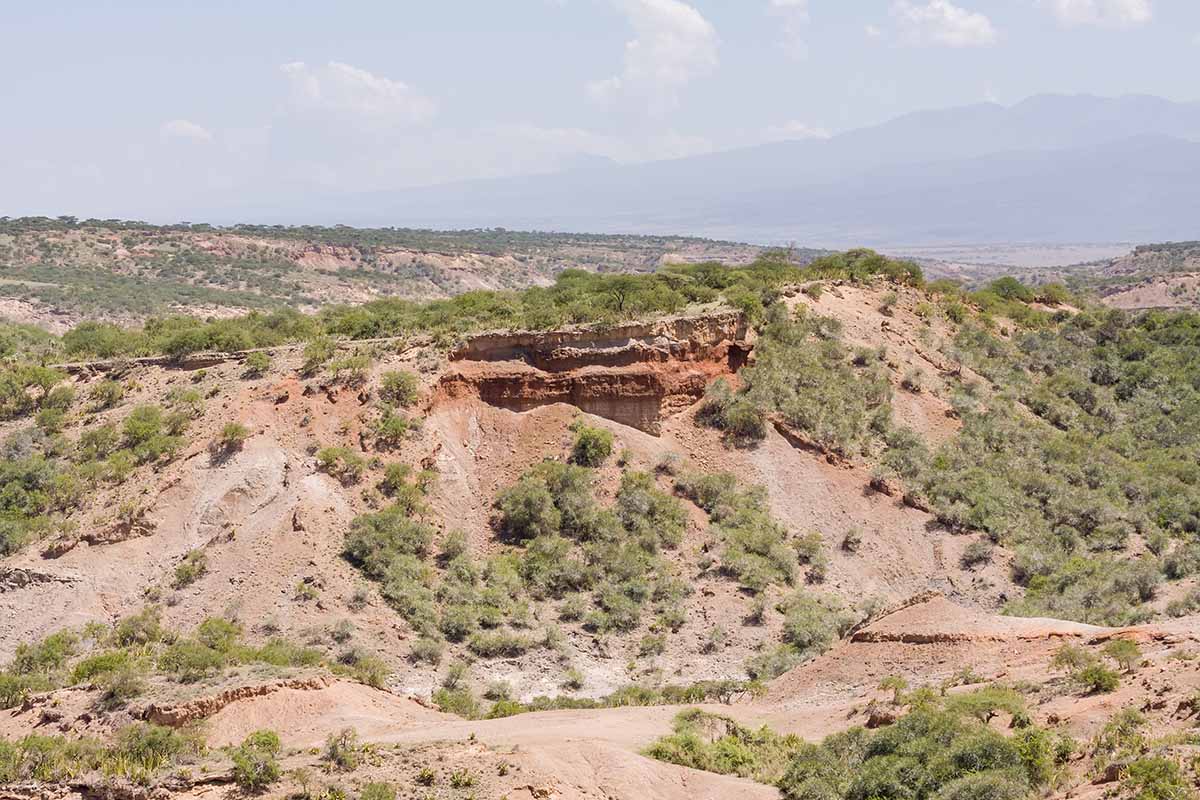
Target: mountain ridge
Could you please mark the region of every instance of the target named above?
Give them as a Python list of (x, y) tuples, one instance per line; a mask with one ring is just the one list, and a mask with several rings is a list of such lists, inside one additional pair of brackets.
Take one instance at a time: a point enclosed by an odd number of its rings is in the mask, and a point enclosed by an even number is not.
[[(906, 175), (903, 187), (876, 187), (865, 181), (877, 173), (941, 162), (979, 162), (991, 171), (962, 186), (961, 205), (987, 207), (990, 197), (984, 186), (1003, 184), (1012, 176), (1004, 153), (1029, 152), (1018, 189), (1026, 196), (1057, 195), (1055, 203), (1027, 216), (988, 222), (988, 241), (1120, 241), (1187, 237), (1196, 216), (1190, 207), (1176, 210), (1154, 198), (1174, 195), (1175, 179), (1150, 147), (1109, 153), (1114, 164), (1092, 164), (1088, 170), (1120, 167), (1117, 193), (1125, 195), (1120, 214), (1109, 217), (1094, 209), (1084, 216), (1073, 213), (1076, 200), (1092, 196), (1085, 186), (1076, 194), (1064, 193), (1056, 162), (1077, 163), (1095, 149), (1148, 136), (1193, 143), (1200, 140), (1200, 103), (1179, 103), (1143, 95), (1103, 98), (1086, 95), (1037, 95), (1008, 107), (988, 103), (908, 114), (874, 126), (848, 131), (826, 140), (789, 140), (679, 159), (510, 178), (497, 178), (341, 197), (336, 201), (342, 217), (356, 224), (424, 224), (439, 227), (486, 224), (513, 227), (717, 235), (768, 244), (796, 240), (825, 246), (857, 241), (879, 246), (901, 243), (981, 239), (977, 223), (948, 214), (934, 233), (912, 224), (901, 213), (873, 217), (884, 231), (876, 238), (842, 230), (846, 223), (821, 208), (765, 225), (782, 193), (804, 194), (823, 187), (841, 186), (847, 202), (866, 206), (900, 189), (922, 198), (939, 188), (924, 182), (920, 173)], [(1196, 167), (1194, 150), (1174, 146), (1185, 174)], [(762, 192), (768, 199), (731, 208), (724, 199), (734, 196), (751, 200)], [(1011, 206), (1016, 194), (1002, 201)]]

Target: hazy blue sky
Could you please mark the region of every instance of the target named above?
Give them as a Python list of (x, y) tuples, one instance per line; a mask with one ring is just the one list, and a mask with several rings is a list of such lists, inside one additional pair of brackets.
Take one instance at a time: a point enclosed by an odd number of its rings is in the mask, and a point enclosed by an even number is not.
[(300, 1), (47, 2), (6, 4), (0, 19), (0, 99), (6, 112), (0, 130), (0, 214), (59, 213), (172, 220), (193, 210), (309, 193), (367, 190), (556, 169), (599, 156), (626, 162), (685, 155), (785, 138), (825, 136), (918, 109), (992, 101), (1009, 104), (1035, 93), (1154, 94), (1176, 100), (1200, 100), (1200, 2), (1196, 0), (462, 0), (317, 3)]

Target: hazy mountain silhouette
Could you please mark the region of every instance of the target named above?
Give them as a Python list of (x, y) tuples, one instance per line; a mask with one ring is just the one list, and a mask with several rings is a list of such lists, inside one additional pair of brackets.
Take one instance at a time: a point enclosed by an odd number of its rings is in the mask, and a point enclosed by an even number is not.
[(760, 241), (799, 241), (816, 244), (958, 241), (1117, 241), (1196, 237), (1200, 222), (1195, 180), (1200, 166), (1200, 103), (1177, 103), (1149, 96), (1099, 97), (1041, 95), (1009, 107), (985, 104), (909, 114), (873, 127), (846, 132), (826, 140), (788, 141), (676, 160), (617, 167), (588, 159), (588, 168), (537, 176), (474, 181), (336, 199), (339, 220), (346, 223), (447, 227), (495, 226), (570, 230), (691, 233)]

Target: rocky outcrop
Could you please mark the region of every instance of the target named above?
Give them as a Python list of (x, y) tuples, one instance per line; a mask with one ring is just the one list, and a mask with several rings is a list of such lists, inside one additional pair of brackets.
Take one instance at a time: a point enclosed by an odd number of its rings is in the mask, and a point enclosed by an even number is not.
[(52, 584), (56, 583), (67, 584), (75, 583), (78, 579), (70, 576), (54, 575), (24, 568), (6, 568), (0, 568), (0, 594), (42, 584)]
[(749, 351), (750, 330), (743, 314), (734, 310), (703, 315), (678, 317), (599, 328), (594, 326), (542, 332), (493, 332), (472, 337), (450, 354), (453, 361), (523, 362), (546, 372), (559, 372), (591, 366), (617, 367), (643, 363), (692, 362), (729, 360), (732, 372), (739, 369)]
[(487, 403), (518, 412), (553, 403), (566, 402), (583, 410), (657, 435), (663, 418), (698, 401), (714, 378), (735, 373), (748, 361), (752, 350), (752, 334), (742, 313), (721, 312), (703, 316), (679, 317), (601, 329), (585, 328), (546, 332), (491, 333), (471, 338), (451, 355), (452, 365), (439, 382), (439, 400), (473, 396)]
[(229, 689), (217, 694), (198, 698), (176, 705), (154, 704), (145, 707), (141, 716), (147, 721), (160, 725), (179, 727), (193, 721), (208, 718), (234, 702), (245, 699), (265, 696), (284, 689), (317, 690), (328, 687), (332, 680), (327, 676), (313, 676), (265, 684), (242, 686)]

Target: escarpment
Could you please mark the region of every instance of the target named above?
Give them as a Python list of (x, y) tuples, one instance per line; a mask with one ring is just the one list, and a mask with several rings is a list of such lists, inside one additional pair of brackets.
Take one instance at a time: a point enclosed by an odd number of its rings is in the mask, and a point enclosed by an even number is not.
[(696, 402), (715, 378), (734, 374), (752, 357), (753, 333), (740, 312), (722, 312), (700, 316), (679, 317), (601, 329), (578, 329), (543, 332), (491, 333), (473, 337), (451, 354), (451, 367), (440, 379), (439, 396), (444, 399), (474, 397), (492, 405), (516, 411), (527, 411), (546, 404), (565, 402), (587, 412), (657, 435), (664, 418)]

